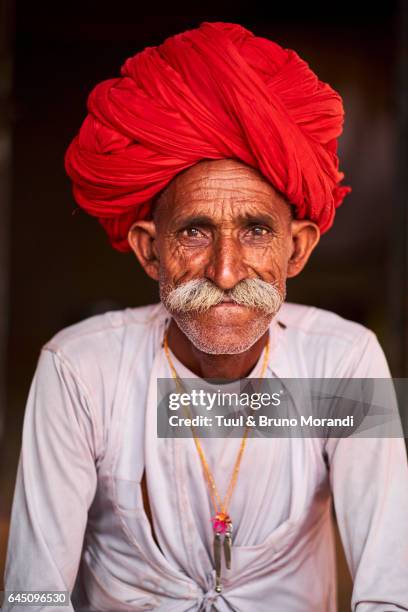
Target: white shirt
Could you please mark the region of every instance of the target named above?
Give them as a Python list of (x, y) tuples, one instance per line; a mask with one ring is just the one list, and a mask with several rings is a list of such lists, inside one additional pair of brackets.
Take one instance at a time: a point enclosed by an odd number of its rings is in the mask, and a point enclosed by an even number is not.
[[(336, 575), (331, 503), (333, 498), (344, 549), (354, 582), (351, 609), (355, 612), (380, 612), (408, 609), (408, 468), (404, 441), (400, 438), (289, 438), (249, 439), (230, 506), (234, 521), (232, 569), (223, 571), (223, 593), (216, 595), (212, 550), (211, 504), (193, 438), (156, 438), (156, 378), (172, 376), (161, 344), (168, 315), (161, 303), (94, 316), (60, 331), (42, 347), (27, 403), (11, 521), (5, 576), (5, 590), (73, 590), (71, 611), (152, 610), (182, 612), (202, 610), (253, 612), (334, 612), (336, 608)], [(363, 326), (317, 308), (285, 303), (270, 326), (271, 349), (266, 375), (285, 378), (391, 377), (385, 358), (375, 335)], [(216, 439), (203, 439), (203, 447), (220, 491), (225, 491), (240, 442), (240, 438)], [(143, 504), (140, 482), (145, 468), (153, 521), (160, 548), (154, 540)], [(172, 356), (180, 376), (195, 376)], [(250, 375), (259, 375), (260, 360)]]

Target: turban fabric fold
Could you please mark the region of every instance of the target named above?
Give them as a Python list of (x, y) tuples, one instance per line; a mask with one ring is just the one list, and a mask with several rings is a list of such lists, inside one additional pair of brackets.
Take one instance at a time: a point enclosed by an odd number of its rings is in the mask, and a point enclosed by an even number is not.
[(179, 173), (204, 159), (235, 158), (257, 169), (295, 208), (297, 219), (307, 218), (317, 222), (322, 234), (332, 226), (335, 211), (351, 188), (339, 185), (345, 175), (339, 171), (337, 140), (343, 129), (344, 114), (341, 96), (326, 83), (321, 82), (305, 61), (292, 50), (283, 48), (269, 39), (258, 37), (238, 24), (203, 22), (199, 28), (173, 36), (157, 47), (148, 47), (125, 62), (120, 77), (103, 81), (92, 90), (88, 98), (88, 113), (77, 135), (68, 147), (65, 158), (66, 171), (72, 180), (74, 197), (79, 206), (97, 218), (107, 232), (111, 245), (120, 251), (130, 251), (126, 235), (134, 221), (149, 217), (153, 199)]

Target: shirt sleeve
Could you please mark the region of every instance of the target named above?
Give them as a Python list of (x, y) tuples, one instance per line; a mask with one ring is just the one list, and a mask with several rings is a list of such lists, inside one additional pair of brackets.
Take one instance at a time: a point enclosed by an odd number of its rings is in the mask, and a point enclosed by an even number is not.
[[(408, 610), (408, 470), (406, 449), (403, 437), (349, 438), (328, 439), (326, 445), (331, 487), (339, 530), (349, 568), (354, 582), (351, 605), (352, 612), (385, 612)], [(352, 367), (346, 375), (355, 378), (390, 378), (390, 373), (385, 356), (375, 335), (370, 330), (357, 347)]]
[[(31, 385), (26, 406), (23, 429), (22, 442), (13, 501), (5, 573), (5, 590), (45, 590), (72, 591), (78, 570), (89, 508), (95, 495), (97, 481), (95, 449), (96, 441), (93, 411), (87, 390), (74, 372), (71, 365), (61, 354), (43, 347)], [(53, 610), (52, 606), (30, 606), (30, 610)], [(5, 601), (2, 609), (6, 612), (11, 609)], [(73, 611), (72, 603), (63, 610)], [(13, 610), (26, 610), (21, 606), (15, 606)], [(56, 612), (62, 608), (55, 607)]]

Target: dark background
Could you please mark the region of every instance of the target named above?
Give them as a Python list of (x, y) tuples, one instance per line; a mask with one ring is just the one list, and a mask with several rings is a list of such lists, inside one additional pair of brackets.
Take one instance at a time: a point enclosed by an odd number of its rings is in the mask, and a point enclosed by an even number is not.
[[(395, 377), (407, 375), (406, 210), (407, 202), (406, 171), (406, 51), (405, 45), (406, 3), (389, 1), (376, 7), (370, 3), (343, 2), (334, 4), (307, 3), (269, 3), (269, 13), (259, 2), (243, 3), (195, 3), (198, 11), (181, 10), (188, 16), (140, 15), (138, 3), (36, 3), (20, 2), (3, 4), (2, 90), (3, 130), (11, 145), (3, 156), (0, 189), (3, 199), (2, 257), (3, 283), (2, 305), (4, 383), (2, 392), (4, 427), (1, 453), (2, 469), (0, 510), (3, 537), (0, 546), (0, 573), (4, 561), (7, 527), (21, 436), (21, 428), (26, 398), (40, 348), (59, 329), (92, 314), (106, 310), (150, 303), (158, 300), (157, 286), (144, 275), (133, 254), (122, 254), (112, 250), (100, 225), (75, 206), (63, 165), (64, 152), (86, 115), (86, 96), (99, 81), (117, 76), (124, 60), (146, 46), (160, 44), (165, 37), (199, 25), (203, 21), (233, 21), (298, 52), (323, 81), (329, 82), (343, 97), (346, 113), (345, 128), (339, 146), (340, 166), (353, 190), (338, 210), (334, 227), (324, 236), (302, 275), (288, 282), (288, 300), (325, 308), (368, 326), (378, 334)], [(347, 601), (350, 585), (340, 556), (340, 610), (349, 608)]]

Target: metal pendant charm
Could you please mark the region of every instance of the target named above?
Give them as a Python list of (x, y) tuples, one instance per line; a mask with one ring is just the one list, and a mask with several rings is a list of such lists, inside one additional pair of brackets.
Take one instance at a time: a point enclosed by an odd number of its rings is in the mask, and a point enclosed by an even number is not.
[(215, 591), (219, 593), (221, 592), (221, 581), (220, 583), (221, 577), (221, 535), (217, 531), (214, 535), (213, 547), (214, 551), (214, 559), (216, 575), (216, 580)]
[(232, 524), (230, 524), (229, 530), (225, 533), (223, 545), (224, 553), (225, 564), (227, 568), (227, 569), (231, 569), (231, 558), (232, 536)]
[[(216, 579), (215, 592), (220, 593), (222, 589), (221, 581), (221, 549), (223, 546), (224, 554), (224, 558), (227, 569), (231, 568), (232, 523), (229, 515), (225, 512), (218, 512), (212, 519), (214, 534), (214, 541), (213, 545), (214, 549), (214, 559), (216, 575)], [(221, 542), (221, 535), (224, 535), (223, 542)]]

